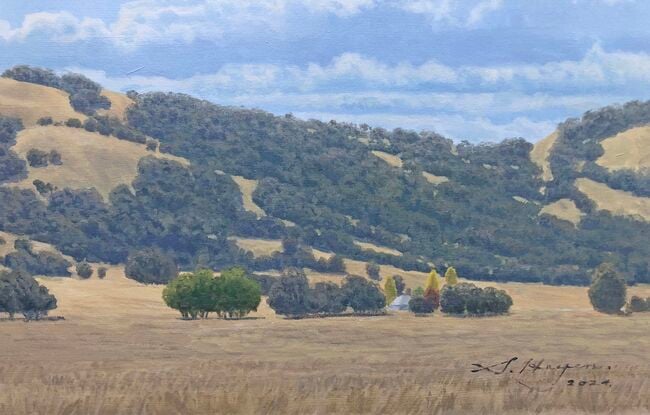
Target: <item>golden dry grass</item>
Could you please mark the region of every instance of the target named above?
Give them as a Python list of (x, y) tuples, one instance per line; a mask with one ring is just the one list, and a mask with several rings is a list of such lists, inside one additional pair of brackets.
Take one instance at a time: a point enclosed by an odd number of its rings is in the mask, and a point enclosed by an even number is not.
[(83, 121), (87, 118), (85, 115), (77, 112), (70, 106), (68, 94), (61, 90), (40, 85), (29, 83), (16, 81), (8, 78), (0, 78), (0, 114), (7, 116), (20, 118), (25, 126), (31, 126), (36, 125), (37, 120), (42, 117), (50, 116), (55, 121), (64, 121), (70, 118), (77, 118)]
[(598, 164), (611, 170), (628, 169), (636, 170), (650, 167), (650, 126), (644, 126), (629, 129), (614, 136), (606, 139), (601, 142), (604, 153), (596, 162)]
[(557, 201), (545, 206), (540, 210), (539, 214), (549, 214), (563, 220), (569, 221), (575, 225), (579, 224), (584, 213), (576, 206), (574, 201), (570, 199), (561, 199)]
[(124, 94), (107, 90), (102, 90), (101, 95), (107, 97), (111, 102), (111, 107), (107, 110), (101, 109), (96, 112), (100, 115), (107, 115), (111, 117), (115, 117), (122, 121), (126, 121), (126, 111), (128, 107), (134, 103), (134, 101)]
[(423, 170), (422, 174), (425, 179), (430, 183), (436, 185), (438, 185), (449, 181), (449, 178), (445, 176), (437, 176)]
[(165, 154), (147, 151), (144, 145), (94, 133), (82, 129), (59, 126), (48, 126), (44, 127), (32, 127), (19, 132), (16, 145), (12, 148), (24, 159), (28, 151), (33, 148), (45, 151), (56, 150), (61, 153), (63, 164), (37, 168), (28, 167), (29, 177), (16, 184), (21, 187), (32, 188), (35, 178), (50, 183), (60, 188), (66, 187), (75, 189), (96, 188), (107, 201), (110, 191), (120, 184), (130, 185), (137, 175), (137, 165), (142, 157), (151, 156), (169, 159), (185, 164), (189, 164), (185, 159)]
[(241, 176), (231, 176), (232, 178), (239, 187), (242, 194), (243, 204), (244, 209), (250, 212), (254, 213), (259, 217), (266, 216), (266, 212), (253, 201), (253, 194), (258, 185), (258, 181), (256, 180), (247, 179)]
[(393, 155), (385, 152), (374, 150), (372, 154), (381, 159), (390, 165), (394, 167), (396, 167), (400, 168), (403, 166), (403, 162), (399, 156)]
[(379, 253), (383, 253), (396, 256), (403, 256), (402, 252), (398, 251), (398, 250), (383, 246), (380, 246), (372, 243), (359, 241), (354, 240), (354, 244), (361, 248), (362, 250), (369, 251), (373, 251)]
[(650, 198), (636, 196), (628, 192), (613, 189), (606, 185), (586, 178), (580, 178), (576, 180), (576, 184), (579, 190), (596, 203), (598, 209), (610, 211), (612, 214), (622, 216), (630, 216), (641, 219), (646, 221), (650, 221)]
[[(42, 279), (59, 300), (59, 308), (54, 314), (66, 316), (65, 322), (1, 322), (0, 414), (366, 414), (450, 414), (617, 413), (640, 414), (650, 411), (650, 354), (649, 315), (639, 314), (628, 317), (601, 316), (590, 309), (585, 288), (493, 283), (511, 293), (515, 303), (510, 316), (480, 319), (435, 316), (420, 318), (404, 313), (372, 318), (337, 318), (295, 321), (276, 318), (263, 302), (255, 320), (226, 321), (220, 320), (182, 321), (160, 301), (161, 287), (141, 285), (124, 278), (120, 267), (111, 267), (106, 280)], [(472, 363), (497, 363), (512, 357), (542, 359), (548, 364), (581, 363), (611, 365), (611, 370), (572, 369), (555, 385), (556, 373), (529, 373), (524, 376), (471, 373)], [(566, 385), (567, 379), (610, 379), (612, 387)], [(650, 296), (650, 287), (633, 287), (636, 293)], [(517, 382), (522, 379), (543, 390), (530, 390)]]
[(530, 155), (532, 161), (542, 168), (542, 179), (545, 181), (549, 181), (553, 180), (553, 176), (548, 158), (554, 144), (558, 137), (558, 133), (557, 131), (536, 143)]
[(273, 253), (282, 251), (282, 240), (273, 240), (249, 238), (244, 238), (236, 237), (232, 238), (239, 248), (251, 252), (256, 257), (267, 256), (271, 256)]

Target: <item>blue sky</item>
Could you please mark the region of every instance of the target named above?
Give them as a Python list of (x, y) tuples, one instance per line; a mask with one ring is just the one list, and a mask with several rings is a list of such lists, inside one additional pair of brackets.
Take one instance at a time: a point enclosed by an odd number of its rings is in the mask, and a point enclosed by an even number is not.
[(638, 0), (163, 0), (112, 1), (84, 0), (2, 0), (0, 7), (0, 68), (22, 63), (84, 73), (112, 90), (156, 90), (185, 92), (221, 104), (260, 108), (279, 114), (291, 112), (299, 117), (363, 122), (376, 126), (434, 130), (456, 140), (493, 141), (519, 136), (535, 141), (550, 133), (558, 122), (597, 107), (650, 96), (650, 2)]

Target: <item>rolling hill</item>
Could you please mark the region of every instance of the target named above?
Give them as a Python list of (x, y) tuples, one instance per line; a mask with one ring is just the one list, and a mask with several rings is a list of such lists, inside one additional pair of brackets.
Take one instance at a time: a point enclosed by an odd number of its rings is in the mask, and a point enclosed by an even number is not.
[[(442, 268), (453, 264), (464, 278), (482, 280), (586, 284), (592, 269), (604, 261), (614, 262), (631, 282), (649, 282), (647, 203), (650, 198), (650, 184), (645, 173), (650, 109), (649, 103), (632, 103), (591, 112), (577, 120), (569, 120), (536, 145), (519, 138), (486, 144), (457, 143), (434, 133), (397, 129), (393, 131), (332, 121), (300, 120), (289, 114), (280, 117), (263, 111), (227, 107), (175, 93), (114, 93), (76, 74), (65, 79), (38, 68), (23, 67), (6, 72), (0, 83), (0, 230), (46, 242), (76, 259), (120, 265), (132, 251), (153, 245), (171, 255), (183, 269), (241, 264), (260, 272), (293, 265), (329, 272), (327, 261), (312, 253), (324, 252), (344, 256), (347, 272), (363, 273), (366, 261), (378, 262), (386, 269), (426, 272), (432, 262)], [(61, 164), (31, 165), (30, 150), (60, 153)], [(281, 240), (295, 240), (304, 248), (295, 253), (283, 252)], [(250, 241), (265, 240), (259, 251)]]

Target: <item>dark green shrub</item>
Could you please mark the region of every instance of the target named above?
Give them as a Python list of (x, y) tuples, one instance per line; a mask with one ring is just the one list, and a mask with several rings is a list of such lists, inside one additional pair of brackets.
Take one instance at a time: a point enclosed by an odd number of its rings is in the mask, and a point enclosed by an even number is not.
[(43, 126), (52, 125), (54, 121), (53, 121), (52, 117), (48, 116), (47, 117), (43, 117), (37, 120), (37, 124), (41, 126)]
[(308, 308), (310, 313), (340, 313), (344, 311), (346, 307), (344, 303), (344, 299), (342, 290), (337, 284), (329, 282), (318, 282), (309, 290), (308, 297)]
[(61, 165), (62, 163), (62, 157), (60, 153), (56, 150), (51, 150), (48, 155), (48, 162), (54, 165)]
[(626, 301), (626, 284), (624, 279), (621, 274), (617, 272), (612, 264), (605, 263), (600, 265), (594, 272), (592, 283), (588, 291), (589, 298), (593, 307), (597, 311), (610, 314), (615, 314), (620, 312)]
[(76, 271), (78, 276), (84, 279), (88, 279), (92, 276), (93, 272), (92, 266), (88, 263), (84, 261), (82, 262), (77, 263), (76, 267)]
[(33, 148), (28, 151), (26, 156), (30, 166), (36, 168), (42, 167), (46, 167), (48, 164), (49, 153)]
[(6, 255), (4, 259), (4, 265), (10, 269), (31, 275), (58, 276), (70, 276), (68, 269), (72, 264), (59, 254), (47, 251), (34, 252), (30, 241), (22, 239), (17, 239), (14, 244), (16, 251)]
[(375, 312), (383, 309), (386, 301), (384, 295), (379, 287), (371, 281), (359, 276), (347, 276), (341, 288), (344, 299), (344, 304), (350, 307), (356, 312)]
[(381, 280), (380, 271), (380, 266), (374, 262), (370, 262), (366, 264), (366, 271), (369, 278), (373, 280), (377, 281)]
[(75, 118), (69, 118), (65, 123), (66, 126), (72, 128), (81, 128), (84, 126), (83, 125), (79, 119)]
[(20, 272), (14, 272), (0, 271), (0, 312), (4, 312), (9, 314), (11, 319), (17, 313), (22, 313), (27, 320), (37, 320), (47, 315), (49, 311), (57, 307), (57, 302), (55, 297), (49, 293), (47, 288), (38, 284), (36, 280), (27, 274)]
[(416, 296), (411, 298), (409, 302), (409, 310), (416, 314), (430, 314), (434, 312), (434, 306), (433, 302), (429, 298), (422, 296)]
[(288, 316), (300, 316), (309, 313), (309, 303), (308, 299), (309, 291), (309, 287), (307, 277), (303, 271), (295, 268), (291, 268), (284, 271), (282, 276), (280, 276), (270, 289), (267, 302), (272, 309), (278, 314), (282, 314)]
[(106, 277), (107, 273), (107, 268), (105, 267), (99, 267), (97, 270), (97, 272), (98, 278), (103, 279)]
[(633, 312), (645, 312), (650, 311), (650, 298), (645, 299), (637, 296), (632, 296), (629, 302), (629, 310)]
[(166, 284), (178, 275), (178, 270), (176, 264), (170, 256), (155, 248), (151, 248), (131, 253), (128, 258), (125, 269), (125, 275), (130, 278), (142, 283), (149, 284)]
[(2, 75), (2, 77), (10, 78), (18, 81), (38, 84), (55, 88), (60, 88), (61, 84), (59, 77), (51, 70), (25, 65), (19, 65), (5, 71)]

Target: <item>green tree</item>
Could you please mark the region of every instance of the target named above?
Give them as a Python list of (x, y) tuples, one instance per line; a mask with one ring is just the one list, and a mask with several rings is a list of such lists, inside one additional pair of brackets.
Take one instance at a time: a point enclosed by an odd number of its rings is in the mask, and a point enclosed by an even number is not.
[(388, 277), (385, 282), (384, 288), (384, 292), (386, 305), (390, 305), (397, 296), (397, 291), (395, 283), (393, 277)]
[(169, 255), (165, 255), (162, 251), (155, 249), (146, 249), (131, 253), (128, 258), (125, 269), (125, 275), (130, 278), (142, 283), (149, 284), (164, 284), (168, 282), (178, 275), (178, 270), (173, 260)]
[(626, 300), (626, 284), (624, 278), (615, 269), (612, 264), (604, 263), (599, 266), (594, 272), (592, 282), (588, 292), (589, 298), (594, 309), (602, 313), (615, 314), (620, 312)]
[(419, 297), (424, 296), (424, 290), (420, 285), (413, 290), (413, 296), (415, 297)]
[(82, 262), (77, 263), (76, 268), (77, 275), (83, 279), (87, 279), (91, 277), (93, 273), (93, 269), (91, 265), (87, 262), (86, 261), (82, 261)]
[(282, 276), (274, 283), (269, 292), (267, 301), (269, 305), (277, 314), (281, 314), (289, 316), (301, 316), (309, 312), (308, 302), (309, 288), (307, 277), (301, 269), (291, 268), (284, 271)]
[(385, 305), (385, 299), (384, 295), (376, 284), (360, 276), (347, 276), (342, 286), (343, 295), (345, 299), (344, 303), (356, 312), (371, 312), (381, 310)]
[(452, 286), (457, 284), (458, 282), (458, 276), (455, 268), (453, 267), (448, 267), (445, 273), (445, 281), (446, 285), (448, 285)]
[(378, 281), (381, 279), (380, 274), (380, 266), (374, 262), (370, 262), (366, 264), (366, 271), (369, 278), (373, 280)]
[(404, 294), (404, 290), (406, 289), (406, 284), (404, 281), (403, 277), (399, 275), (394, 275), (393, 278), (394, 279), (397, 292), (397, 296)]
[(243, 317), (252, 311), (256, 311), (261, 299), (261, 289), (258, 283), (248, 278), (246, 272), (243, 268), (233, 267), (222, 271), (220, 277), (215, 280), (217, 287), (216, 291), (218, 294), (218, 308), (229, 318), (239, 318)]
[(428, 314), (433, 313), (435, 309), (432, 301), (426, 297), (418, 296), (412, 298), (409, 302), (409, 310), (416, 314)]
[(188, 273), (184, 273), (170, 281), (164, 289), (162, 294), (164, 302), (171, 308), (178, 310), (180, 312), (183, 319), (196, 319), (200, 311), (196, 307), (194, 295), (194, 274)]

